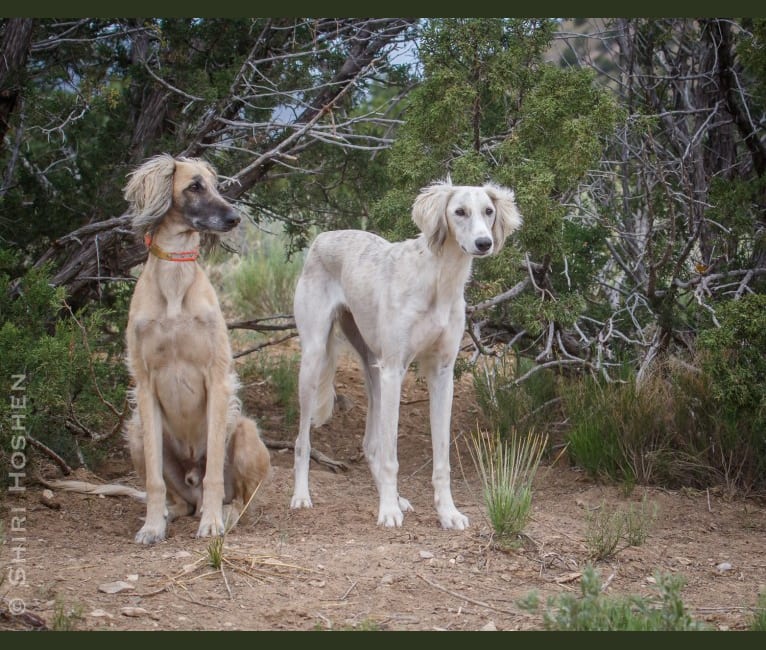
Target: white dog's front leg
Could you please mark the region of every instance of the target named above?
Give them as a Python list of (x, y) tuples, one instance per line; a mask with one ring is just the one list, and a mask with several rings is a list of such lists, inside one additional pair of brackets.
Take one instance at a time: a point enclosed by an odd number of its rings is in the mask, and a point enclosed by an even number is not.
[(430, 406), (430, 417), (433, 453), (433, 471), (432, 478), (435, 505), (442, 528), (464, 530), (469, 524), (468, 518), (458, 511), (453, 502), (450, 485), (450, 466), (449, 451), (451, 410), (453, 395), (453, 364), (448, 366), (435, 368), (428, 375)]
[(167, 523), (166, 494), (166, 488), (163, 476), (162, 432), (162, 422), (160, 410), (151, 390), (139, 383), (136, 390), (137, 404), (142, 428), (143, 448), (146, 476), (146, 490), (147, 498), (145, 523), (135, 536), (135, 541), (140, 544), (153, 544), (165, 539)]
[(403, 522), (402, 504), (407, 509), (412, 509), (408, 501), (399, 498), (397, 485), (398, 473), (397, 444), (399, 404), (404, 371), (398, 367), (381, 368), (380, 379), (380, 397), (379, 420), (374, 431), (379, 438), (376, 445), (373, 445), (375, 452), (369, 459), (371, 468), (379, 493), (379, 503), (378, 524), (388, 527), (400, 527)]
[(207, 455), (205, 475), (203, 481), (203, 492), (200, 523), (196, 537), (220, 536), (226, 532), (223, 515), (224, 485), (224, 466), (226, 450), (226, 433), (229, 399), (231, 392), (228, 378), (214, 378), (208, 384), (207, 423)]

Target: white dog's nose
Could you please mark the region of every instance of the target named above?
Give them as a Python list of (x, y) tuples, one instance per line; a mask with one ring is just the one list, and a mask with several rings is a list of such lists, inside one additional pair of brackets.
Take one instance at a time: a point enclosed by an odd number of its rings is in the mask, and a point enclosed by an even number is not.
[(476, 250), (481, 253), (485, 253), (491, 249), (492, 245), (492, 240), (486, 237), (482, 237), (475, 240), (475, 244)]

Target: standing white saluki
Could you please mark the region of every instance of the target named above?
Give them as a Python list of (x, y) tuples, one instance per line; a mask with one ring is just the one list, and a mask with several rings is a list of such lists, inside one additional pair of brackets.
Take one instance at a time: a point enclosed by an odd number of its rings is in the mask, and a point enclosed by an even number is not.
[(433, 454), (433, 482), (435, 505), (442, 528), (463, 530), (469, 520), (456, 509), (451, 495), (449, 449), (454, 366), (465, 327), (464, 287), (470, 275), (472, 259), (498, 253), (508, 235), (523, 223), (511, 190), (491, 184), (480, 186), (454, 186), (448, 181), (424, 187), (414, 203), (411, 217), (423, 233), (415, 239), (392, 243), (366, 231), (346, 230), (321, 233), (311, 246), (295, 291), (294, 312), (302, 350), (299, 385), (300, 422), (295, 451), (295, 483), (291, 508), (312, 507), (308, 484), (311, 425), (320, 426), (331, 416), (334, 402), (333, 380), (336, 366), (336, 329), (340, 330), (358, 353), (362, 362), (368, 397), (368, 409), (363, 447), (379, 492), (378, 524), (401, 527), (404, 511), (413, 510), (409, 502), (398, 494), (397, 436), (401, 384), (410, 363), (416, 360), (428, 383)]

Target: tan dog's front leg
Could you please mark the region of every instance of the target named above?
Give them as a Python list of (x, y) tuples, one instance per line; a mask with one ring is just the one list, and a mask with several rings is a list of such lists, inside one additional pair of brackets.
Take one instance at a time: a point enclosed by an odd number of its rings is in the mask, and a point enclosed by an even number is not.
[(166, 488), (163, 477), (162, 428), (162, 420), (159, 406), (149, 387), (139, 384), (136, 389), (137, 403), (142, 428), (144, 455), (146, 475), (145, 479), (147, 498), (146, 518), (144, 525), (135, 536), (135, 542), (142, 544), (152, 544), (165, 539), (167, 514), (166, 505)]
[(197, 534), (198, 538), (223, 535), (225, 531), (223, 515), (224, 485), (224, 465), (226, 449), (226, 428), (229, 403), (230, 385), (228, 378), (214, 378), (208, 387), (207, 422), (207, 458), (205, 475), (203, 481), (203, 493), (200, 525)]

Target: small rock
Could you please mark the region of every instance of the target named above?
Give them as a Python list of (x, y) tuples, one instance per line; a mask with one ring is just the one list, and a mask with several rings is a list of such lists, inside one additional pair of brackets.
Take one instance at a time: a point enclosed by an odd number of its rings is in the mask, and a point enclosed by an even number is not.
[(128, 574), (126, 577), (127, 581), (132, 582), (137, 582), (140, 575), (136, 574)]
[(490, 621), (481, 628), (481, 631), (497, 631), (497, 628), (493, 621), (490, 620)]
[(149, 612), (145, 609), (141, 607), (129, 606), (120, 608), (120, 612), (121, 614), (128, 617), (136, 617), (136, 618), (149, 615)]
[(393, 583), (394, 579), (393, 575), (389, 574), (385, 574), (381, 579), (381, 584), (385, 585), (389, 585)]
[(419, 555), (421, 559), (430, 559), (434, 558), (434, 554), (428, 551), (421, 551), (420, 550)]
[(733, 568), (732, 567), (731, 563), (727, 562), (722, 562), (717, 565), (716, 566), (716, 570), (721, 573), (723, 573), (731, 570)]
[(192, 554), (188, 551), (182, 550), (177, 552), (172, 556), (176, 559), (191, 557)]
[(54, 499), (54, 493), (49, 489), (44, 489), (41, 493), (40, 498), (40, 502), (45, 506), (51, 509), (58, 510), (61, 508), (61, 504)]
[(109, 583), (104, 583), (98, 586), (98, 590), (108, 594), (112, 594), (119, 593), (126, 590), (131, 590), (135, 589), (135, 585), (129, 583), (124, 581), (116, 581)]
[(322, 580), (309, 580), (308, 583), (309, 585), (314, 587), (321, 588), (325, 587), (326, 583), (326, 581)]
[(109, 613), (102, 609), (95, 609), (87, 615), (98, 618), (103, 617), (110, 618), (110, 619), (114, 618), (112, 614)]

